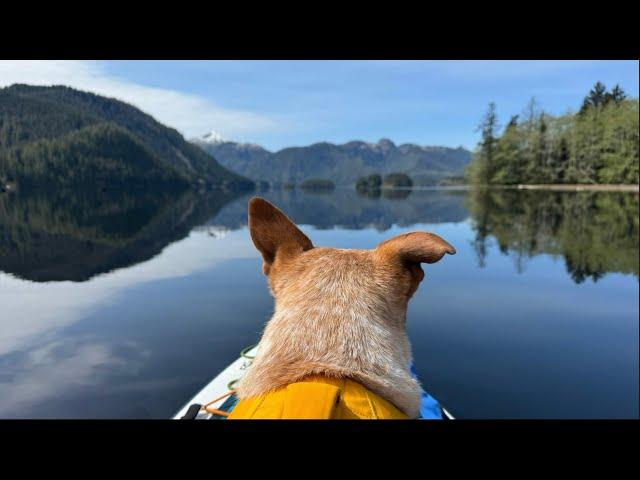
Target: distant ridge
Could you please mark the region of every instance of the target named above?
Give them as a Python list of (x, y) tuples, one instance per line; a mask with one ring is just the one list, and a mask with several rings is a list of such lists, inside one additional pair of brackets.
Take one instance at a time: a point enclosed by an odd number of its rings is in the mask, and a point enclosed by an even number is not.
[(243, 189), (251, 187), (253, 182), (225, 168), (199, 148), (187, 141), (174, 129), (162, 125), (149, 115), (124, 102), (63, 86), (42, 87), (18, 84), (0, 89), (0, 183), (16, 183), (20, 186), (75, 187), (154, 185), (173, 187), (194, 184)]
[(409, 144), (396, 145), (390, 140), (384, 138), (375, 143), (360, 141), (352, 141), (339, 145), (326, 142), (321, 142), (302, 147), (291, 147), (272, 152), (258, 145), (228, 141), (209, 134), (191, 141), (213, 156), (224, 166), (255, 181), (267, 181), (276, 185), (291, 183), (296, 184), (312, 179), (330, 179), (337, 185), (352, 185), (360, 177), (373, 174), (405, 173), (411, 177), (415, 185), (430, 185), (447, 178), (463, 176), (465, 166), (471, 161), (471, 152), (461, 147), (455, 148)]

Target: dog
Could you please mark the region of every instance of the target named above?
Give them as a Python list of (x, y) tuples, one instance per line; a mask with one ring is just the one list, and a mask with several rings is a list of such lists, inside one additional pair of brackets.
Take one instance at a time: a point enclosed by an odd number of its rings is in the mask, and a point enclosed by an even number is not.
[(270, 291), (275, 300), (275, 308), (261, 338), (256, 357), (235, 392), (240, 400), (263, 396), (310, 377), (353, 380), (389, 403), (411, 418), (418, 418), (421, 398), (421, 385), (410, 375), (411, 349), (406, 330), (406, 314), (408, 302), (425, 276), (420, 263), (436, 263), (446, 254), (456, 254), (455, 248), (438, 235), (420, 231), (402, 234), (381, 243), (373, 250), (362, 250), (315, 247), (310, 240), (283, 212), (262, 198), (253, 197), (248, 204), (248, 222), (251, 239), (263, 258), (262, 270), (267, 277)]

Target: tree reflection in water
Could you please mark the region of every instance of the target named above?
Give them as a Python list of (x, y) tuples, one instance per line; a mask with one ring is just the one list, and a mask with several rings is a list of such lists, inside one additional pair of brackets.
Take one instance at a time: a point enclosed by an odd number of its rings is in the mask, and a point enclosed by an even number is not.
[(639, 261), (638, 194), (622, 192), (589, 192), (523, 191), (504, 189), (479, 189), (470, 190), (465, 202), (470, 213), (475, 234), (473, 244), (480, 266), (485, 267), (488, 237), (493, 237), (502, 253), (512, 256), (518, 272), (523, 272), (527, 259), (542, 253), (563, 257), (569, 274), (576, 283), (581, 283), (590, 278), (595, 282), (610, 272), (639, 275)]

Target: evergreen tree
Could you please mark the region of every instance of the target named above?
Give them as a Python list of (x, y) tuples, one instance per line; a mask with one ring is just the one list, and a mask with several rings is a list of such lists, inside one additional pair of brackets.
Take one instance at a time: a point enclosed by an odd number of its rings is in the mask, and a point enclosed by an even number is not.
[(564, 136), (560, 138), (557, 147), (550, 156), (550, 168), (551, 174), (550, 183), (566, 183), (566, 173), (570, 160), (570, 151), (569, 144), (566, 137)]
[(614, 88), (610, 94), (610, 98), (614, 103), (619, 104), (624, 100), (626, 99), (626, 94), (618, 84), (616, 84)]
[(601, 107), (606, 102), (607, 98), (607, 94), (605, 85), (598, 81), (591, 90), (588, 95), (584, 100), (581, 112), (585, 111), (591, 107)]
[(490, 183), (501, 184), (515, 184), (519, 182), (521, 178), (521, 164), (520, 151), (521, 135), (518, 124), (518, 115), (512, 116), (503, 134), (497, 142), (494, 159), (495, 170)]
[(536, 183), (544, 183), (552, 181), (552, 174), (549, 169), (547, 151), (547, 125), (545, 118), (544, 112), (541, 112), (538, 124), (537, 142), (535, 158), (536, 156), (536, 163), (534, 173), (532, 180)]
[(534, 183), (537, 175), (538, 167), (538, 158), (537, 149), (539, 145), (537, 139), (539, 132), (538, 122), (539, 116), (537, 103), (535, 97), (532, 97), (525, 108), (523, 116), (524, 119), (522, 124), (523, 132), (523, 140), (521, 152), (522, 158), (522, 174), (521, 183)]
[(495, 102), (490, 102), (486, 113), (477, 130), (481, 132), (481, 139), (475, 153), (476, 161), (473, 168), (468, 170), (468, 174), (474, 183), (489, 184), (493, 176), (495, 168), (494, 163), (495, 146), (497, 141), (496, 132), (498, 128)]
[(471, 183), (485, 184), (552, 183), (635, 183), (639, 183), (639, 139), (638, 98), (629, 99), (618, 84), (610, 93), (599, 81), (585, 99), (581, 112), (576, 115), (568, 114), (556, 118), (539, 110), (534, 97), (530, 100), (521, 117), (512, 117), (501, 136), (496, 138), (495, 107), (492, 103), (480, 126), (482, 137), (473, 160), (466, 170)]

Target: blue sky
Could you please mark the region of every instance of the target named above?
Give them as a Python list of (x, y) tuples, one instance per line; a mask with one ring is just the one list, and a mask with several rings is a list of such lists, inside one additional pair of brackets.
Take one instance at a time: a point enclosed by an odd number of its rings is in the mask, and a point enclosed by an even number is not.
[(17, 82), (40, 84), (61, 83), (122, 99), (136, 105), (189, 138), (214, 130), (229, 139), (260, 144), (271, 149), (324, 141), (340, 143), (356, 139), (375, 142), (384, 136), (398, 143), (473, 147), (479, 137), (475, 129), (490, 100), (496, 102), (500, 119), (504, 125), (511, 114), (519, 114), (531, 96), (535, 96), (542, 108), (555, 115), (578, 109), (583, 97), (598, 79), (611, 88), (617, 82), (632, 96), (639, 96), (638, 61), (186, 61), (16, 62), (0, 62), (0, 86)]

